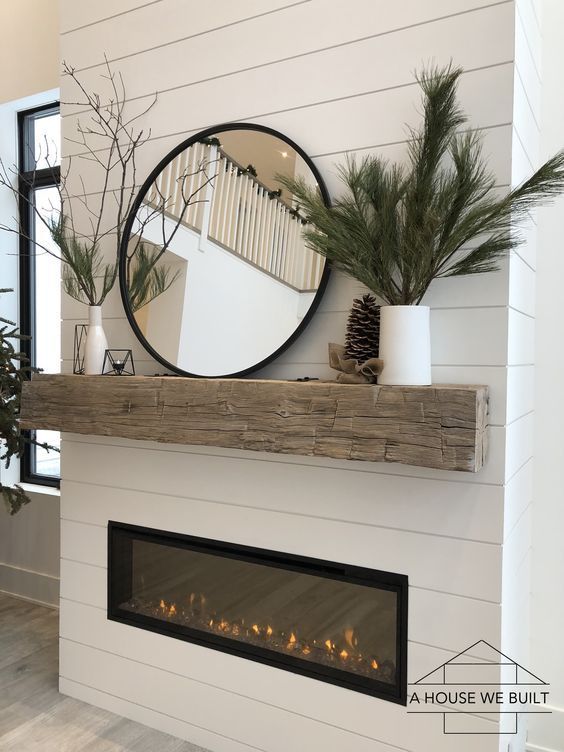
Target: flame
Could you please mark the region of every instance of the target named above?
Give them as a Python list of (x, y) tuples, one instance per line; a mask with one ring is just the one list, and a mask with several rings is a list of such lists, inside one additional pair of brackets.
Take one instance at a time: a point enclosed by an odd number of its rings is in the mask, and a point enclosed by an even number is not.
[[(356, 665), (359, 664), (361, 672), (366, 672), (368, 667), (374, 671), (380, 671), (378, 660), (374, 657), (363, 655), (358, 649), (358, 639), (353, 627), (344, 628), (341, 636), (336, 642), (329, 638), (325, 640), (314, 638), (308, 643), (298, 638), (296, 632), (292, 630), (289, 635), (267, 623), (265, 627), (254, 622), (251, 627), (245, 626), (245, 618), (240, 618), (232, 623), (220, 617), (213, 611), (206, 613), (202, 612), (207, 600), (203, 594), (195, 592), (185, 595), (185, 600), (180, 600), (180, 606), (161, 598), (158, 607), (151, 605), (153, 615), (160, 613), (163, 618), (176, 616), (180, 613), (182, 619), (187, 620), (196, 617), (203, 624), (207, 624), (209, 628), (241, 639), (253, 634), (264, 639), (274, 638), (270, 646), (308, 656), (323, 648), (328, 654), (327, 660), (333, 661), (338, 657), (342, 662), (346, 662), (351, 670), (357, 671)], [(186, 609), (185, 603), (189, 603), (192, 610), (192, 616)]]
[(346, 628), (344, 631), (344, 635), (346, 643), (352, 648), (356, 648), (358, 644), (358, 641), (354, 632), (354, 628)]

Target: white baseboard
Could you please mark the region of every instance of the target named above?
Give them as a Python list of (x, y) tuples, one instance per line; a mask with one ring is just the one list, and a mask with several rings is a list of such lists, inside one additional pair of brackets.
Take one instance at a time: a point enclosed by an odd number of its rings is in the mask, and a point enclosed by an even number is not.
[(53, 608), (59, 606), (59, 578), (54, 576), (25, 569), (0, 562), (0, 592)]

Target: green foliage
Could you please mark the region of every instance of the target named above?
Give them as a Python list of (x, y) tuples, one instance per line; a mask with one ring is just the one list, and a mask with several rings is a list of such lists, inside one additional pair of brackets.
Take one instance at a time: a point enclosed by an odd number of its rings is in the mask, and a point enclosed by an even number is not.
[(60, 215), (57, 219), (50, 222), (50, 230), (52, 238), (59, 250), (62, 263), (63, 285), (66, 293), (77, 301), (95, 306), (102, 304), (115, 283), (118, 269), (117, 263), (105, 263), (101, 252), (97, 243), (89, 244), (76, 238), (74, 234), (68, 230), (66, 216)]
[(482, 135), (476, 132), (460, 130), (468, 120), (457, 104), (457, 84), (463, 69), (450, 66), (426, 69), (417, 78), (423, 93), (423, 124), (419, 130), (410, 130), (407, 166), (393, 164), (372, 155), (359, 162), (350, 158), (338, 171), (347, 191), (332, 207), (326, 207), (319, 191), (311, 189), (303, 179), (293, 180), (279, 174), (278, 179), (298, 200), (311, 226), (305, 232), (307, 246), (329, 259), (335, 266), (363, 283), (382, 300), (393, 305), (419, 304), (433, 279), (482, 273), (497, 270), (500, 259), (522, 242), (514, 227), (531, 209), (561, 193), (564, 188), (564, 151), (557, 153), (520, 186), (500, 198), (494, 191), (495, 182), (482, 155)]
[[(20, 334), (15, 323), (0, 316), (0, 438), (3, 443), (0, 458), (8, 468), (13, 457), (21, 458), (26, 444), (31, 442), (48, 450), (54, 447), (33, 441), (21, 433), (18, 421), (20, 412), (22, 384), (37, 369), (30, 367), (28, 357), (19, 349), (19, 343), (28, 338)], [(23, 505), (29, 502), (29, 498), (20, 486), (7, 487), (0, 483), (0, 492), (11, 514), (15, 514)], [(13, 291), (9, 289), (0, 289), (0, 294)]]
[(161, 248), (155, 246), (147, 250), (146, 243), (140, 242), (131, 259), (128, 269), (128, 292), (131, 308), (135, 312), (168, 290), (180, 274), (180, 270), (171, 275), (171, 270), (159, 261), (163, 253)]

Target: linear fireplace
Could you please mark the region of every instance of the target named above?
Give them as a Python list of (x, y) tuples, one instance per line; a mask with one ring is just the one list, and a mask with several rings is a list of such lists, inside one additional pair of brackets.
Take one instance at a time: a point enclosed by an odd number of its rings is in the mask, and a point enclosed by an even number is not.
[(119, 523), (108, 523), (108, 618), (141, 628), (192, 642), (405, 705), (407, 688), (407, 621), (408, 581), (406, 576)]

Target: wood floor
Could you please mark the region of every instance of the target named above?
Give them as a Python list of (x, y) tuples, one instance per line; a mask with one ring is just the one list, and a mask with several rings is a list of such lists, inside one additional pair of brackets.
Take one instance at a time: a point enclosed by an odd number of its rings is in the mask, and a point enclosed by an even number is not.
[(58, 612), (53, 610), (0, 594), (0, 752), (206, 752), (200, 748), (58, 693)]

